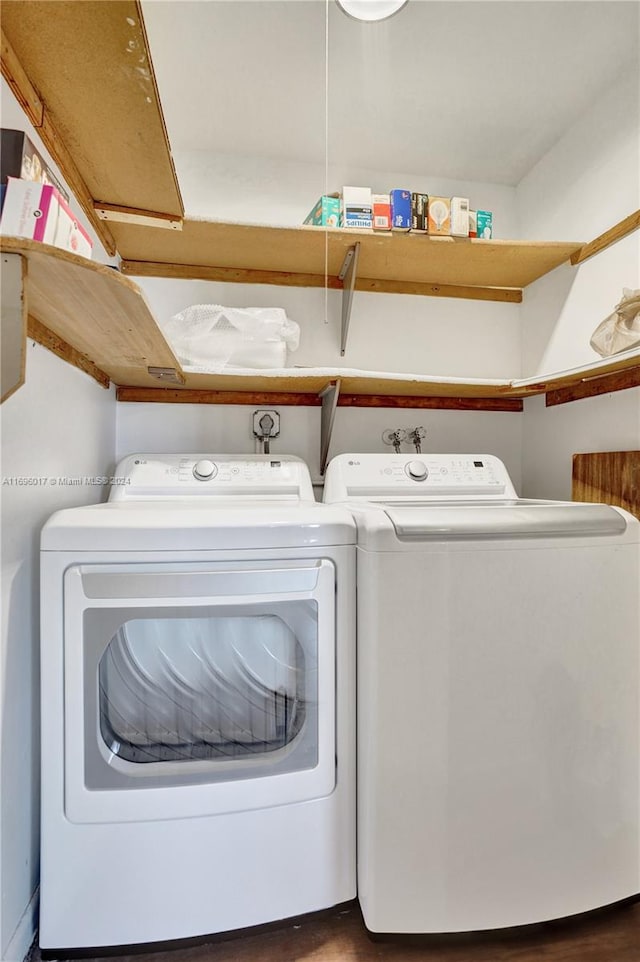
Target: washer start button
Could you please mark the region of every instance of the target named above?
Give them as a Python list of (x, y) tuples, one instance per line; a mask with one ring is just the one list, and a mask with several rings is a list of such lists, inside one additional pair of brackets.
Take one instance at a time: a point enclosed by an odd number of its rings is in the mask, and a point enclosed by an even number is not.
[(407, 463), (405, 467), (405, 471), (410, 478), (415, 481), (425, 481), (428, 475), (428, 467), (421, 461), (415, 460)]
[(202, 481), (210, 480), (216, 476), (217, 472), (217, 467), (212, 461), (205, 459), (199, 461), (194, 465), (193, 474), (196, 479)]

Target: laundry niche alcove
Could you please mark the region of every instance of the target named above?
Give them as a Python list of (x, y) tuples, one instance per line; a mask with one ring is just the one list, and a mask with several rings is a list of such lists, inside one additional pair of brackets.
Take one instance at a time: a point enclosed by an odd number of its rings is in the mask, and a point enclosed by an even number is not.
[[(588, 213), (589, 197), (563, 186), (577, 173), (575, 156), (558, 173), (558, 197), (536, 194), (536, 184), (550, 148), (615, 88), (629, 98), (638, 74), (633, 5), (617, 4), (613, 19), (603, 3), (537, 5), (408, 3), (399, 14), (380, 24), (362, 24), (346, 16), (334, 2), (249, 4), (237, 3), (56, 3), (7, 1), (3, 6), (3, 73), (74, 191), (113, 264), (109, 267), (23, 240), (2, 237), (2, 251), (25, 259), (28, 333), (104, 383), (117, 383), (120, 401), (324, 405), (323, 450), (336, 406), (450, 407), (456, 409), (521, 410), (523, 397), (544, 393), (554, 403), (640, 384), (638, 351), (601, 360), (588, 345), (589, 334), (619, 299), (622, 286), (638, 286), (640, 191), (627, 160), (637, 145), (637, 128), (620, 135), (619, 168), (609, 202)], [(203, 374), (184, 371), (160, 329), (169, 302), (184, 307), (206, 292), (209, 300), (233, 305), (301, 303), (302, 346), (283, 370)], [(438, 195), (463, 195), (494, 212), (494, 238), (487, 240), (302, 225), (317, 198), (351, 183), (365, 183), (378, 192), (400, 187)], [(430, 43), (424, 58), (422, 37), (453, 36), (493, 50), (491, 71), (473, 69), (473, 58), (452, 61), (451, 45)], [(604, 47), (616, 50), (616, 58), (590, 55)]]

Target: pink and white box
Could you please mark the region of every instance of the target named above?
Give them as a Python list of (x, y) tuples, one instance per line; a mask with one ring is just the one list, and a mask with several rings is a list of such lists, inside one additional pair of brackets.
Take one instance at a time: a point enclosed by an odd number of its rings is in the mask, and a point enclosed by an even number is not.
[(9, 177), (5, 194), (0, 223), (0, 233), (6, 236), (25, 237), (55, 246), (89, 258), (91, 257), (93, 242), (84, 228), (78, 221), (64, 199), (55, 187), (35, 182)]

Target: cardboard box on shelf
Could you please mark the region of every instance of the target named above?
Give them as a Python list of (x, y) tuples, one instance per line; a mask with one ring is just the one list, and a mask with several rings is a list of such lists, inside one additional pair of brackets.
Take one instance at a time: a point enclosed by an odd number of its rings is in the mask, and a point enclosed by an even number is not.
[(391, 213), (390, 198), (388, 194), (373, 194), (373, 226), (374, 230), (391, 230)]
[(340, 223), (340, 198), (338, 193), (327, 195), (323, 195), (305, 219), (303, 224), (318, 226), (338, 227)]
[(451, 202), (450, 198), (444, 197), (434, 197), (430, 196), (428, 210), (428, 233), (432, 235), (450, 235), (451, 231)]
[(25, 133), (19, 130), (3, 128), (0, 131), (0, 184), (6, 184), (9, 177), (23, 179), (55, 187), (68, 204), (69, 194), (47, 164)]
[(428, 207), (428, 195), (423, 193), (412, 192), (411, 197), (411, 209), (412, 213), (411, 224), (411, 228), (412, 232), (423, 233), (427, 233)]
[(8, 177), (0, 222), (0, 233), (7, 236), (24, 237), (52, 245), (89, 258), (91, 257), (93, 243), (87, 232), (74, 215), (67, 203), (55, 187), (31, 181)]
[(473, 210), (469, 210), (469, 237), (473, 238), (477, 237), (477, 211)]
[(411, 192), (404, 189), (394, 189), (390, 191), (391, 217), (391, 222), (392, 230), (407, 231), (411, 229)]
[(373, 203), (371, 188), (344, 186), (342, 192), (342, 209), (341, 226), (346, 228), (371, 229), (373, 225)]
[(452, 236), (469, 237), (469, 199), (460, 197), (451, 197), (451, 226), (450, 231)]
[(477, 234), (478, 238), (486, 239), (490, 239), (493, 237), (492, 212), (477, 210)]

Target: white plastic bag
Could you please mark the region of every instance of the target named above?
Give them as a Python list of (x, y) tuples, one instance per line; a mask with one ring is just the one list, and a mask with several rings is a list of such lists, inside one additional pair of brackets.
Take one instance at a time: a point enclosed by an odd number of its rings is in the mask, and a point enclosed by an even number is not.
[(613, 313), (598, 325), (591, 338), (590, 345), (598, 354), (605, 357), (640, 346), (640, 290), (633, 290), (624, 288), (622, 300), (616, 305)]
[(296, 350), (299, 343), (299, 325), (287, 317), (285, 311), (279, 308), (231, 308), (218, 305), (192, 305), (162, 324), (163, 331), (184, 369), (192, 371), (218, 373), (228, 367), (264, 369), (286, 367), (287, 352)]

